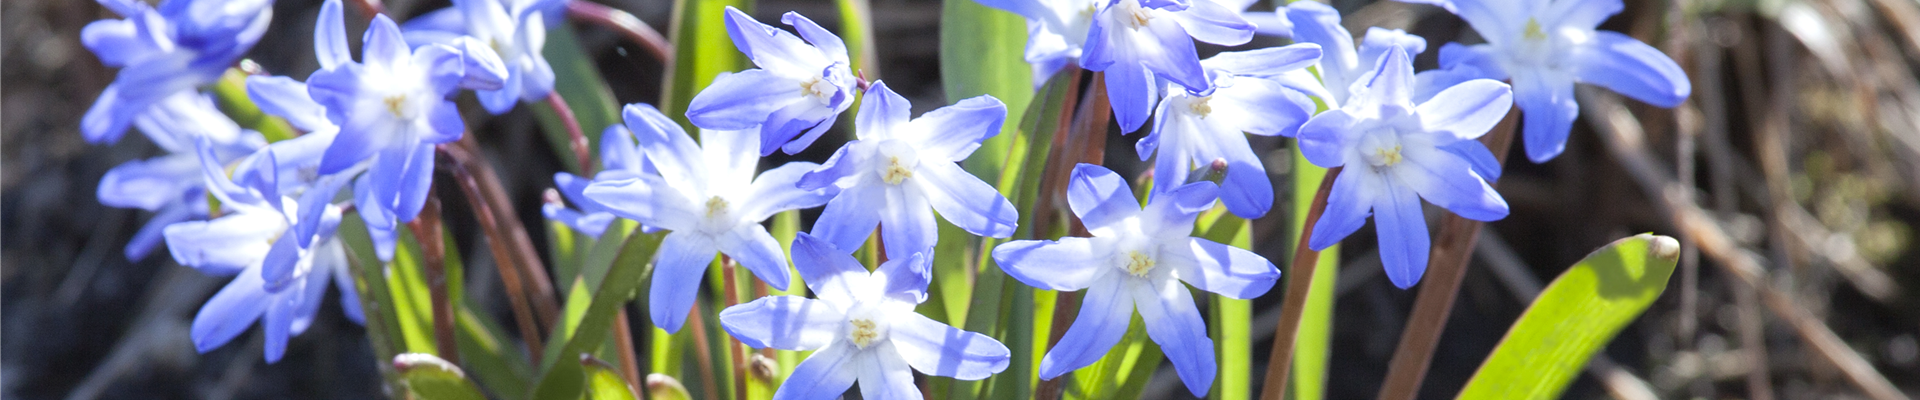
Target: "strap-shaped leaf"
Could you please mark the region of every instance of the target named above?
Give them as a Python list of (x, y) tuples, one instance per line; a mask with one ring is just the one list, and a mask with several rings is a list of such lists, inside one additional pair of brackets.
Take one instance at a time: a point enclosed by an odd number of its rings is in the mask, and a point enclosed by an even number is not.
[(1594, 252), (1554, 280), (1522, 315), (1459, 395), (1459, 399), (1555, 399), (1585, 366), (1592, 355), (1602, 349), (1619, 331), (1638, 317), (1664, 291), (1681, 251), (1678, 242), (1671, 237), (1642, 234), (1614, 242)]
[(398, 370), (413, 398), (425, 400), (485, 400), (486, 398), (475, 384), (467, 378), (460, 368), (444, 360), (429, 354), (421, 353), (408, 353), (398, 355), (393, 359), (394, 368)]
[(618, 310), (637, 295), (639, 288), (651, 272), (651, 261), (666, 233), (630, 235), (605, 278), (590, 297), (570, 296), (568, 309), (576, 307), (573, 303), (584, 300), (589, 302), (584, 312), (579, 314), (578, 322), (561, 325), (576, 327), (570, 332), (556, 332), (549, 341), (548, 349), (560, 349), (548, 352), (542, 363), (544, 372), (535, 388), (534, 399), (574, 399), (584, 394), (586, 378), (581, 364), (573, 361), (559, 362), (564, 357), (576, 357), (594, 351), (608, 336)]

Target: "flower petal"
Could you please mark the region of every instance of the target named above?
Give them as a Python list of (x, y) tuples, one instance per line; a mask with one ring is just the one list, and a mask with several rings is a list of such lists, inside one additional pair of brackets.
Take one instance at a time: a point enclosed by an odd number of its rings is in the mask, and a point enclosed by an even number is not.
[(883, 244), (889, 259), (910, 257), (914, 253), (931, 252), (938, 237), (937, 226), (930, 203), (929, 196), (914, 186), (896, 186), (882, 190), (886, 200), (883, 207), (878, 210)]
[(352, 58), (348, 48), (343, 12), (342, 0), (327, 0), (323, 4), (315, 23), (314, 44), (315, 53), (322, 69), (332, 69), (340, 65), (352, 62)]
[(1676, 107), (1690, 95), (1691, 83), (1684, 70), (1667, 55), (1659, 50), (1627, 35), (1609, 31), (1595, 31), (1591, 41), (1573, 52), (1572, 61), (1574, 72), (1579, 81), (1604, 87), (1632, 98), (1663, 108)]
[(820, 52), (834, 61), (845, 64), (849, 62), (847, 49), (841, 38), (828, 31), (810, 19), (796, 12), (790, 11), (782, 15), (781, 22), (795, 28), (799, 35)]
[[(1198, 214), (1211, 208), (1213, 203), (1217, 198), (1218, 186), (1209, 181), (1200, 181), (1152, 193), (1144, 212), (1158, 218), (1162, 229), (1173, 229), (1177, 232), (1187, 232)], [(1181, 226), (1188, 227), (1183, 229), (1175, 228)]]
[(1088, 288), (1081, 302), (1079, 314), (1055, 346), (1048, 351), (1041, 361), (1039, 379), (1050, 380), (1069, 372), (1088, 366), (1101, 359), (1127, 332), (1134, 310), (1134, 299), (1120, 287), (1123, 278), (1110, 276), (1095, 283)]
[(868, 89), (855, 119), (857, 136), (860, 140), (877, 141), (896, 137), (896, 133), (905, 134), (903, 127), (910, 123), (911, 105), (908, 100), (893, 91), (882, 81), (875, 81)]
[(598, 180), (587, 187), (584, 193), (587, 197), (617, 215), (640, 222), (645, 225), (673, 230), (692, 229), (698, 222), (696, 215), (699, 211), (691, 200), (674, 191), (663, 179), (652, 175), (639, 175), (617, 180)]
[(902, 138), (914, 143), (921, 157), (957, 162), (965, 159), (981, 146), (981, 142), (999, 134), (1007, 113), (1006, 105), (990, 95), (982, 95), (931, 111), (909, 122), (909, 129), (899, 133)]
[(805, 351), (819, 349), (828, 345), (837, 339), (845, 317), (841, 311), (824, 301), (795, 296), (770, 296), (757, 299), (748, 303), (729, 307), (719, 313), (719, 319), (723, 329), (735, 338), (754, 348), (771, 348), (794, 351)]
[(1358, 46), (1356, 55), (1361, 62), (1371, 62), (1380, 58), (1389, 50), (1396, 47), (1403, 49), (1411, 57), (1423, 53), (1427, 47), (1427, 43), (1424, 38), (1398, 29), (1388, 29), (1370, 26)]
[(1183, 11), (1174, 12), (1173, 16), (1179, 21), (1182, 28), (1194, 39), (1204, 42), (1226, 46), (1235, 46), (1248, 43), (1254, 35), (1256, 26), (1241, 16), (1239, 12), (1210, 0), (1191, 1), (1190, 7)]
[(717, 76), (709, 86), (697, 93), (689, 104), (686, 116), (694, 125), (708, 129), (736, 130), (753, 128), (764, 122), (769, 114), (795, 101), (803, 100), (797, 83), (790, 79), (762, 69), (752, 69), (733, 73), (723, 73)]
[(1197, 288), (1235, 299), (1250, 299), (1267, 293), (1282, 274), (1276, 266), (1265, 258), (1248, 250), (1229, 246), (1201, 238), (1188, 238), (1185, 244), (1179, 246), (1178, 250), (1162, 253), (1163, 264), (1171, 261), (1175, 277)]
[(1369, 170), (1357, 169), (1349, 172), (1343, 172), (1336, 178), (1321, 218), (1314, 225), (1309, 242), (1309, 247), (1317, 252), (1338, 243), (1364, 225), (1384, 187), (1383, 177)]
[(880, 222), (880, 211), (889, 204), (885, 188), (873, 186), (857, 186), (843, 191), (828, 202), (824, 210), (816, 221), (810, 232), (821, 240), (831, 243), (834, 248), (849, 252), (860, 247), (873, 233)]
[(1009, 237), (1014, 233), (1019, 219), (1018, 210), (994, 188), (953, 163), (939, 160), (927, 160), (916, 167), (917, 178), (911, 183), (919, 188), (918, 192), (924, 195), (925, 201), (947, 221), (975, 235), (997, 238)]
[(259, 273), (240, 273), (202, 306), (195, 316), (190, 329), (190, 335), (197, 350), (203, 354), (225, 344), (242, 333), (265, 313), (270, 296), (262, 288)]
[(1133, 216), (1141, 210), (1127, 180), (1103, 166), (1082, 163), (1077, 165), (1071, 174), (1068, 189), (1068, 201), (1070, 208), (1081, 220), (1084, 226), (1091, 230), (1107, 227)]
[(1532, 71), (1516, 71), (1513, 77), (1514, 103), (1523, 111), (1522, 136), (1529, 159), (1536, 163), (1544, 163), (1563, 152), (1574, 120), (1578, 117), (1578, 104), (1574, 95), (1573, 77), (1564, 74), (1544, 73)]
[(846, 251), (835, 247), (831, 243), (805, 233), (799, 233), (792, 243), (792, 255), (794, 267), (808, 287), (818, 298), (832, 303), (839, 309), (850, 309), (857, 292), (869, 289), (864, 286), (869, 283), (870, 273)]
[(258, 213), (236, 213), (206, 221), (190, 221), (177, 223), (167, 226), (164, 231), (169, 251), (179, 264), (196, 268), (209, 275), (227, 275), (237, 273), (263, 260), (271, 249), (271, 244), (266, 239), (273, 236), (282, 227), (273, 220), (278, 217)]
[(672, 334), (681, 328), (693, 306), (701, 286), (701, 281), (716, 252), (715, 246), (711, 239), (692, 232), (676, 231), (668, 234), (661, 244), (655, 262), (655, 269), (649, 291), (649, 315), (655, 326)]
[(1426, 200), (1466, 218), (1478, 221), (1491, 221), (1501, 219), (1508, 215), (1509, 207), (1501, 195), (1475, 173), (1472, 165), (1453, 153), (1433, 148), (1409, 148), (1404, 151), (1402, 167), (1392, 169), (1397, 180), (1408, 186)]
[(850, 344), (842, 342), (835, 342), (809, 356), (801, 362), (775, 392), (773, 400), (804, 400), (837, 398), (847, 392), (858, 379), (852, 364), (853, 356), (859, 351)]
[(1301, 126), (1298, 136), (1299, 146), (1305, 158), (1315, 165), (1325, 168), (1338, 167), (1344, 165), (1352, 130), (1358, 119), (1342, 110), (1332, 109), (1314, 116)]
[(1389, 279), (1396, 286), (1403, 289), (1409, 288), (1419, 281), (1427, 266), (1430, 241), (1419, 197), (1411, 187), (1387, 184), (1383, 193), (1374, 199), (1373, 209), (1380, 254)]
[(203, 185), (199, 160), (191, 154), (177, 154), (142, 160), (130, 161), (119, 165), (108, 171), (100, 180), (96, 195), (101, 204), (115, 207), (143, 209), (153, 211), (180, 201), (185, 193)]
[(1448, 145), (1440, 146), (1440, 149), (1454, 154), (1461, 157), (1471, 165), (1471, 170), (1490, 183), (1497, 182), (1503, 172), (1501, 162), (1485, 145), (1477, 141), (1461, 141)]
[(776, 71), (814, 70), (811, 66), (825, 63), (826, 59), (820, 55), (820, 51), (788, 32), (759, 22), (740, 10), (728, 6), (726, 13), (726, 24), (729, 36), (737, 48), (761, 68)]
[(719, 251), (731, 257), (761, 280), (777, 290), (786, 290), (790, 279), (787, 258), (778, 241), (769, 233), (765, 227), (756, 223), (745, 223), (717, 238), (717, 246)]
[(304, 83), (282, 76), (249, 76), (246, 81), (246, 87), (249, 98), (255, 102), (263, 112), (284, 118), (297, 128), (310, 132), (334, 129), (334, 125), (326, 119), (325, 109), (311, 98)]
[(1204, 397), (1209, 390), (1217, 371), (1213, 341), (1207, 336), (1207, 329), (1192, 296), (1178, 280), (1167, 279), (1155, 284), (1145, 280), (1134, 280), (1129, 291), (1149, 335), (1161, 348), (1183, 382), (1196, 397)]
[(1069, 291), (1086, 289), (1110, 270), (1109, 260), (1112, 255), (1111, 243), (1105, 242), (1098, 238), (1064, 237), (1057, 241), (1017, 240), (998, 245), (993, 249), (992, 256), (999, 267), (1009, 275), (1027, 285), (1046, 290)]
[(1007, 368), (1010, 360), (1010, 351), (1006, 346), (988, 336), (955, 328), (912, 312), (895, 313), (889, 329), (889, 338), (903, 359), (915, 369), (928, 375), (948, 377), (964, 380), (977, 380), (986, 378)]
[(412, 51), (405, 41), (395, 22), (384, 14), (377, 14), (373, 19), (363, 38), (362, 63), (369, 66), (380, 66), (384, 68), (395, 69), (399, 66), (411, 60)]
[[(659, 176), (674, 185), (674, 189), (685, 190), (707, 187), (708, 172), (702, 149), (679, 125), (651, 106), (643, 103), (634, 103), (626, 106), (623, 111), (624, 121), (636, 140), (638, 149), (644, 154), (650, 164), (659, 171)], [(693, 193), (681, 193), (688, 196)]]
[(878, 266), (873, 273), (873, 278), (885, 284), (881, 294), (887, 298), (914, 305), (925, 302), (930, 282), (932, 278), (930, 258), (934, 255), (930, 253), (914, 253), (910, 258), (890, 259)]
[(919, 398), (922, 394), (915, 385), (912, 370), (909, 364), (895, 348), (898, 348), (890, 340), (853, 355), (854, 361), (850, 366), (858, 377), (860, 392), (863, 399), (888, 400), (898, 399), (908, 400)]
[(743, 221), (756, 222), (762, 221), (780, 212), (791, 210), (818, 207), (833, 199), (840, 192), (837, 187), (830, 186), (809, 190), (798, 189), (799, 181), (819, 165), (806, 162), (791, 162), (762, 173), (751, 182), (745, 202), (737, 211)]
[(1104, 79), (1111, 107), (1114, 111), (1116, 120), (1123, 134), (1138, 130), (1144, 124), (1158, 97), (1155, 92), (1153, 75), (1137, 63), (1129, 60), (1123, 60), (1113, 63), (1103, 71)]
[(1442, 90), (1431, 99), (1417, 106), (1416, 113), (1423, 128), (1432, 133), (1436, 140), (1436, 144), (1444, 145), (1459, 141), (1476, 139), (1484, 135), (1503, 119), (1512, 106), (1512, 94), (1508, 85), (1491, 79), (1475, 79)]

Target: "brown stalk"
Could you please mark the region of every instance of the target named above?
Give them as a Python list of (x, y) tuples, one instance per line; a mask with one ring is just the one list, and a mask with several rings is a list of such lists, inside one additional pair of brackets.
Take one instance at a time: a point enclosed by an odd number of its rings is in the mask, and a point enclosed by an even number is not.
[(1324, 212), (1333, 184), (1344, 167), (1336, 167), (1329, 170), (1323, 179), (1309, 208), (1290, 263), (1286, 272), (1287, 282), (1282, 305), (1281, 316), (1277, 325), (1260, 398), (1264, 400), (1281, 400), (1287, 391), (1299, 326), (1303, 317), (1314, 274), (1317, 268), (1319, 253), (1309, 247), (1310, 234)]
[(559, 313), (553, 284), (522, 222), (512, 207), (512, 203), (498, 175), (484, 158), (479, 158), (479, 145), (471, 135), (465, 135), (456, 143), (468, 156), (466, 165), (473, 173), (481, 193), (485, 198), (484, 206), (491, 207), (496, 218), (498, 232), (503, 233), (519, 262), (515, 264), (520, 269), (533, 296), (529, 298), (542, 327), (552, 327)]
[(637, 360), (637, 355), (631, 330), (629, 317), (626, 309), (623, 305), (617, 313), (613, 333), (616, 339), (617, 350), (620, 355), (620, 368), (625, 379), (631, 384), (644, 384)]
[(696, 361), (706, 374), (706, 378), (702, 383), (710, 398), (719, 398), (718, 373), (714, 366), (713, 355), (709, 346), (705, 322), (699, 307), (699, 300), (696, 301), (694, 313), (688, 317), (686, 327), (690, 332), (694, 345)]
[(449, 170), (453, 173), (455, 180), (462, 188), (485, 235), (489, 237), (488, 244), (494, 259), (518, 329), (533, 359), (541, 359), (543, 354), (542, 336), (523, 279), (513, 265), (515, 259), (504, 241), (499, 239), (500, 235), (496, 230), (498, 226), (492, 208), (485, 205), (478, 180), (469, 169), (473, 156), (457, 146), (441, 145), (436, 148), (450, 164)]
[(1638, 122), (1622, 104), (1617, 95), (1597, 93), (1584, 87), (1579, 92), (1583, 116), (1592, 121), (1607, 150), (1623, 166), (1680, 233), (1691, 240), (1724, 271), (1757, 292), (1763, 305), (1773, 314), (1784, 321), (1823, 358), (1832, 364), (1868, 397), (1878, 400), (1908, 399), (1862, 356), (1847, 345), (1819, 318), (1796, 303), (1792, 296), (1771, 286), (1762, 261), (1756, 254), (1740, 247), (1714, 219), (1690, 197), (1690, 188), (1679, 185), (1670, 173), (1661, 169), (1645, 147), (1643, 134)]
[[(592, 161), (593, 159), (588, 142), (583, 133), (575, 114), (566, 101), (558, 92), (554, 91), (549, 93), (546, 99), (547, 104), (562, 122), (569, 136), (569, 148), (574, 154), (579, 165), (579, 173), (590, 178), (594, 170)], [(573, 1), (568, 4), (586, 3), (583, 1)]]
[[(1070, 128), (1065, 135), (1055, 134), (1055, 148), (1051, 149), (1042, 185), (1042, 191), (1036, 198), (1041, 205), (1036, 210), (1050, 210), (1037, 215), (1032, 232), (1033, 239), (1045, 239), (1053, 220), (1052, 214), (1058, 206), (1055, 199), (1064, 197), (1064, 191), (1076, 162), (1102, 164), (1108, 130), (1112, 117), (1110, 103), (1101, 73), (1096, 73), (1083, 101), (1073, 107), (1063, 107), (1063, 110), (1076, 109)], [(1074, 319), (1079, 296), (1076, 292), (1060, 292), (1055, 302), (1054, 318), (1048, 340), (1048, 350), (1055, 346)], [(1063, 380), (1057, 379), (1040, 381), (1034, 392), (1036, 399), (1051, 400), (1060, 398), (1064, 390)], [(1087, 236), (1086, 228), (1075, 217), (1070, 223), (1071, 233), (1077, 236)], [(1080, 149), (1076, 158), (1070, 151)]]
[[(733, 383), (735, 398), (746, 399), (746, 381), (748, 370), (747, 358), (742, 348), (743, 344), (729, 335), (724, 344), (727, 348), (732, 361)], [(721, 256), (723, 286), (724, 286), (723, 310), (736, 304), (738, 299), (737, 278), (735, 277), (736, 263), (731, 257)]]
[[(1436, 236), (1428, 270), (1397, 349), (1391, 360), (1387, 376), (1379, 394), (1380, 399), (1397, 400), (1414, 398), (1426, 373), (1454, 301), (1462, 284), (1475, 241), (1484, 223), (1447, 213), (1441, 218), (1440, 229)], [(1506, 117), (1481, 139), (1503, 166), (1510, 148), (1520, 112), (1519, 108), (1512, 108)]]
[(440, 358), (457, 365), (460, 361), (454, 332), (455, 319), (445, 266), (445, 242), (442, 232), (440, 202), (430, 191), (424, 206), (415, 220), (407, 224), (422, 248), (423, 275), (429, 288), (432, 318), (432, 327), (436, 349)]
[(569, 18), (599, 26), (617, 32), (626, 40), (642, 47), (664, 65), (672, 66), (675, 52), (672, 44), (659, 32), (638, 18), (627, 12), (594, 2), (581, 0), (567, 2), (567, 14)]

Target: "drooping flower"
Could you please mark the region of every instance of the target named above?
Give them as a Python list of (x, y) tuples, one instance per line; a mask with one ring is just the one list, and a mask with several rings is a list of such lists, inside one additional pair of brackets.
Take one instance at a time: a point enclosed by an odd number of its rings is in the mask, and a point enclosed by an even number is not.
[(138, 0), (98, 0), (102, 4), (126, 19), (94, 21), (82, 31), (82, 43), (107, 66), (122, 68), (113, 83), (104, 90), (82, 118), (81, 127), (87, 142), (110, 143), (117, 141), (133, 121), (151, 106), (174, 95), (213, 82), (264, 35), (271, 18), (271, 0), (171, 0), (161, 3), (157, 9)]
[(1659, 50), (1622, 33), (1595, 30), (1600, 23), (1625, 9), (1621, 0), (1402, 0), (1410, 2), (1437, 5), (1464, 18), (1487, 42), (1471, 46), (1449, 43), (1440, 49), (1440, 63), (1443, 70), (1458, 70), (1430, 86), (1432, 92), (1458, 81), (1476, 78), (1511, 80), (1516, 105), (1523, 110), (1523, 142), (1529, 158), (1536, 163), (1548, 161), (1562, 152), (1579, 109), (1574, 94), (1574, 83), (1594, 84), (1659, 107), (1673, 108), (1690, 96), (1691, 82), (1679, 65)]
[(1262, 163), (1242, 132), (1266, 136), (1278, 135), (1291, 137), (1314, 111), (1315, 103), (1303, 93), (1262, 77), (1279, 75), (1311, 65), (1320, 57), (1319, 46), (1312, 44), (1295, 45), (1242, 52), (1226, 52), (1203, 61), (1202, 65), (1213, 80), (1213, 91), (1195, 94), (1170, 84), (1168, 88), (1169, 96), (1161, 102), (1155, 113), (1157, 117), (1151, 133), (1136, 143), (1137, 153), (1143, 161), (1158, 151), (1154, 173), (1157, 187), (1172, 187), (1185, 183), (1191, 170), (1222, 159), (1228, 166), (1219, 190), (1222, 202), (1236, 215), (1250, 219), (1264, 216), (1273, 203), (1273, 188)]
[(643, 154), (658, 174), (602, 173), (583, 191), (588, 198), (615, 214), (649, 226), (671, 231), (661, 243), (650, 291), (650, 314), (655, 325), (671, 333), (680, 328), (693, 304), (706, 270), (716, 252), (727, 254), (772, 287), (784, 290), (790, 277), (781, 246), (761, 223), (777, 212), (823, 205), (838, 191), (834, 188), (796, 188), (796, 183), (817, 164), (796, 161), (754, 176), (759, 157), (752, 146), (757, 132), (704, 130), (698, 145), (680, 126), (651, 106), (633, 103), (625, 108), (625, 121), (637, 144), (637, 152)]
[(1318, 114), (1300, 129), (1300, 148), (1307, 159), (1316, 165), (1329, 168), (1345, 166), (1333, 184), (1324, 213), (1312, 230), (1309, 244), (1315, 251), (1331, 246), (1360, 228), (1371, 214), (1376, 225), (1380, 255), (1390, 281), (1404, 289), (1418, 282), (1427, 265), (1430, 240), (1420, 203), (1422, 199), (1474, 221), (1501, 220), (1510, 212), (1506, 201), (1493, 189), (1476, 161), (1445, 148), (1463, 143), (1480, 146), (1476, 140), (1503, 118), (1512, 105), (1512, 95), (1507, 85), (1490, 79), (1471, 80), (1445, 89), (1424, 103), (1414, 104), (1412, 61), (1407, 52), (1394, 47), (1378, 60), (1376, 69), (1355, 86), (1345, 106)]
[(1092, 19), (1080, 65), (1090, 71), (1103, 71), (1108, 97), (1122, 132), (1133, 132), (1143, 125), (1159, 97), (1157, 79), (1166, 79), (1195, 92), (1205, 93), (1211, 89), (1211, 84), (1200, 65), (1193, 40), (1228, 46), (1244, 44), (1254, 35), (1255, 26), (1241, 17), (1236, 10), (1210, 0), (1114, 0), (1099, 10)]
[[(317, 172), (326, 176), (365, 166), (367, 173), (354, 187), (357, 210), (372, 231), (391, 233), (401, 223), (412, 221), (422, 208), (431, 184), (435, 145), (457, 140), (466, 130), (451, 97), (457, 89), (490, 90), (501, 89), (507, 70), (493, 51), (471, 38), (456, 39), (454, 44), (431, 44), (410, 50), (394, 22), (383, 14), (375, 17), (365, 36), (362, 62), (353, 62), (346, 50), (343, 20), (338, 12), (322, 13), (316, 49), (323, 68), (308, 78), (309, 96), (324, 109), (328, 119), (339, 127), (339, 133), (322, 158)], [(383, 246), (382, 259), (391, 257), (391, 235), (374, 240)]]
[(564, 8), (564, 3), (537, 4), (524, 0), (457, 0), (451, 7), (426, 13), (410, 20), (402, 26), (408, 43), (415, 46), (435, 43), (454, 44), (463, 36), (475, 39), (491, 48), (504, 61), (508, 72), (503, 86), (498, 89), (475, 91), (484, 108), (496, 115), (509, 111), (519, 102), (539, 102), (552, 92), (555, 82), (554, 70), (541, 53), (544, 46), (547, 22), (543, 15), (556, 4)]
[(1210, 207), (1215, 198), (1216, 185), (1205, 181), (1154, 191), (1144, 209), (1137, 203), (1125, 179), (1101, 166), (1080, 163), (1073, 172), (1068, 191), (1069, 205), (1094, 237), (1069, 237), (1054, 241), (1021, 240), (996, 246), (993, 257), (1008, 275), (1037, 288), (1066, 291), (1086, 289), (1078, 317), (1040, 363), (1040, 379), (1051, 379), (1099, 361), (1126, 333), (1133, 312), (1137, 309), (1150, 337), (1159, 344), (1187, 388), (1198, 397), (1206, 395), (1217, 371), (1213, 345), (1195, 302), (1182, 281), (1199, 289), (1238, 299), (1254, 298), (1268, 291), (1281, 274), (1272, 263), (1247, 250), (1189, 236), (1197, 214)]
[(343, 246), (334, 233), (343, 212), (329, 202), (351, 176), (314, 174), (325, 146), (334, 138), (329, 134), (313, 134), (278, 142), (238, 162), (230, 179), (206, 140), (201, 140), (199, 164), (212, 193), (227, 212), (214, 220), (176, 223), (165, 228), (166, 240), (176, 261), (211, 275), (235, 277), (198, 312), (189, 331), (197, 349), (205, 353), (230, 341), (259, 320), (266, 333), (265, 359), (276, 363), (284, 354), (288, 338), (302, 333), (312, 323), (330, 279), (341, 288), (344, 313), (357, 323), (364, 320), (348, 269)]
[[(557, 172), (554, 176), (557, 192), (562, 195), (565, 201), (573, 204), (578, 210), (551, 201), (543, 205), (543, 215), (548, 219), (560, 222), (575, 230), (593, 237), (600, 237), (605, 229), (617, 217), (609, 210), (585, 195), (585, 190), (594, 181), (566, 172)], [(646, 164), (644, 155), (639, 152), (632, 139), (633, 134), (623, 125), (611, 125), (601, 134), (600, 155), (601, 169), (593, 178), (611, 180), (646, 174), (659, 174)]]
[(719, 76), (692, 99), (686, 115), (693, 124), (706, 129), (729, 130), (757, 130), (760, 136), (758, 149), (761, 155), (769, 155), (777, 148), (791, 155), (800, 152), (826, 132), (837, 115), (852, 105), (857, 85), (844, 44), (841, 39), (800, 14), (789, 12), (783, 15), (782, 22), (794, 27), (800, 36), (759, 22), (730, 5), (725, 13), (729, 36), (739, 50), (755, 63), (759, 68)]
[(755, 348), (772, 348), (794, 351), (815, 351), (800, 363), (772, 398), (777, 399), (835, 399), (858, 381), (863, 399), (921, 399), (911, 371), (965, 380), (979, 380), (1004, 370), (1010, 363), (1010, 349), (990, 337), (949, 326), (912, 311), (927, 298), (929, 254), (917, 253), (910, 257), (889, 259), (871, 273), (843, 250), (803, 232), (793, 242), (794, 265), (817, 299), (794, 296), (771, 296), (728, 308), (719, 313), (722, 326), (730, 335)]
[(111, 169), (100, 180), (96, 194), (101, 204), (114, 207), (143, 209), (156, 212), (128, 243), (123, 252), (129, 261), (143, 259), (162, 242), (162, 228), (177, 222), (203, 218), (210, 213), (196, 145), (201, 138), (206, 139), (219, 162), (234, 161), (266, 145), (264, 138), (258, 133), (243, 129), (216, 109), (210, 97), (193, 91), (182, 91), (158, 102), (133, 120), (134, 125), (153, 142), (170, 154), (142, 160), (129, 161)]
[(1005, 105), (988, 94), (967, 99), (909, 120), (910, 106), (907, 100), (889, 89), (883, 82), (876, 82), (870, 87), (856, 119), (857, 139), (846, 144), (817, 170), (806, 174), (799, 184), (803, 190), (836, 186), (841, 192), (828, 204), (811, 233), (841, 249), (856, 249), (879, 225), (887, 256), (891, 259), (931, 251), (938, 235), (933, 211), (938, 211), (947, 221), (975, 235), (1004, 238), (1012, 234), (1017, 224), (1018, 210), (994, 188), (959, 167), (956, 163), (969, 157), (982, 141), (998, 134), (1006, 112)]

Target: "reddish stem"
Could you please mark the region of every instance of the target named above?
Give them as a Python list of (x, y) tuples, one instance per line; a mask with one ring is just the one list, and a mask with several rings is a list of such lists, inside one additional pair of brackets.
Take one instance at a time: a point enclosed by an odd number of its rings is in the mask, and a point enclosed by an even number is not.
[[(594, 171), (593, 160), (589, 145), (575, 114), (567, 102), (556, 90), (549, 93), (546, 99), (546, 103), (562, 122), (569, 138), (569, 146), (576, 158), (581, 176), (590, 177)], [(581, 1), (575, 1), (570, 3), (581, 3)]]
[(1333, 183), (1343, 168), (1336, 167), (1329, 170), (1324, 177), (1306, 214), (1303, 218), (1304, 223), (1299, 235), (1291, 262), (1286, 273), (1287, 285), (1283, 299), (1281, 317), (1277, 325), (1261, 396), (1262, 400), (1280, 400), (1284, 395), (1291, 370), (1298, 330), (1318, 264), (1319, 252), (1309, 248), (1310, 234), (1325, 210)]
[(432, 315), (432, 326), (436, 349), (440, 358), (457, 365), (459, 361), (458, 349), (454, 332), (455, 319), (445, 266), (445, 244), (440, 222), (440, 200), (429, 191), (425, 205), (415, 220), (407, 224), (422, 248), (423, 274), (429, 289)]
[(617, 32), (627, 40), (642, 47), (664, 65), (673, 65), (674, 55), (674, 47), (662, 34), (638, 18), (624, 11), (584, 0), (567, 1), (567, 14), (570, 18), (602, 27)]

